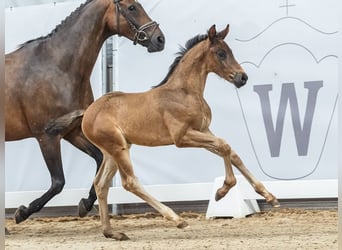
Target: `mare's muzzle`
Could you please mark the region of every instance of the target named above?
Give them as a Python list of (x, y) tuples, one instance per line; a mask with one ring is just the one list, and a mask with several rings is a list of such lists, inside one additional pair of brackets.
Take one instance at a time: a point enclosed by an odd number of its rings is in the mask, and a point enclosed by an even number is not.
[(143, 25), (139, 26), (136, 22), (125, 10), (121, 8), (120, 1), (122, 0), (114, 0), (116, 8), (116, 16), (117, 32), (120, 37), (120, 13), (124, 17), (132, 29), (135, 33), (133, 40), (134, 45), (139, 44), (147, 48), (149, 52), (157, 52), (163, 50), (165, 45), (165, 38), (163, 34), (159, 28), (159, 24), (154, 21), (151, 21)]
[(165, 45), (165, 38), (162, 32), (160, 31), (159, 26), (156, 22), (152, 21), (142, 26), (137, 30), (133, 41), (135, 45), (136, 44), (139, 44), (145, 47), (147, 47), (148, 52), (156, 52), (161, 51), (164, 49)]
[(242, 87), (243, 86), (247, 83), (248, 77), (246, 73), (242, 72), (239, 72), (235, 74), (233, 80), (234, 85), (238, 88)]

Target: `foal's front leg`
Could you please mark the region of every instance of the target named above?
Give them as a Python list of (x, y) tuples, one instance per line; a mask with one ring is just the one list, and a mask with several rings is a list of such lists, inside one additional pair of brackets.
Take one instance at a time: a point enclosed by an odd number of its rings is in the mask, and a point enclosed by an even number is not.
[(195, 130), (189, 129), (182, 137), (175, 139), (175, 145), (178, 147), (197, 147), (204, 148), (220, 156), (224, 159), (225, 169), (226, 174), (225, 175), (225, 179), (222, 187), (217, 190), (215, 198), (217, 201), (224, 197), (228, 192), (236, 183), (236, 179), (233, 172), (232, 168), (231, 155), (231, 147), (222, 139), (215, 136), (208, 130), (204, 132), (199, 131)]
[(246, 167), (238, 155), (232, 149), (231, 154), (231, 159), (233, 164), (244, 176), (252, 186), (258, 194), (259, 194), (264, 197), (266, 201), (272, 205), (274, 207), (279, 207), (280, 205), (276, 197), (266, 189), (264, 185), (258, 180), (254, 177)]
[(202, 132), (194, 130), (189, 130), (177, 141), (176, 146), (181, 147), (202, 147), (214, 153), (223, 157), (225, 165), (226, 171), (226, 175), (225, 180), (222, 187), (218, 189), (215, 198), (217, 201), (224, 197), (232, 187), (236, 184), (236, 180), (232, 170), (232, 163), (241, 172), (253, 187), (257, 193), (261, 195), (265, 198), (267, 202), (272, 204), (274, 208), (275, 207), (279, 207), (279, 203), (274, 195), (269, 192), (260, 181), (257, 180), (249, 171), (245, 166), (238, 155), (232, 150), (228, 144), (223, 140), (214, 136), (210, 131)]

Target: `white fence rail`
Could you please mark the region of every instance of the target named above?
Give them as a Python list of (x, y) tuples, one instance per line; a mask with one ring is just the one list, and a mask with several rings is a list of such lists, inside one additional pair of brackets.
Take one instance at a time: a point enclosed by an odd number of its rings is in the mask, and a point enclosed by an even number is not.
[[(328, 198), (338, 198), (338, 180), (321, 180), (307, 181), (299, 180), (297, 181), (269, 181), (264, 182), (265, 186), (279, 199)], [(191, 184), (150, 185), (144, 186), (146, 190), (160, 201), (164, 202), (175, 201), (186, 201), (209, 200), (212, 193), (213, 183), (193, 183)], [(89, 189), (65, 189), (45, 206), (74, 206), (78, 204), (79, 200), (83, 197), (87, 197)], [(46, 191), (27, 191), (23, 192), (6, 192), (5, 203), (5, 208), (15, 208), (21, 205), (26, 205), (36, 198), (42, 195)], [(123, 204), (144, 202), (141, 199), (123, 189), (122, 187), (112, 187), (109, 192), (108, 199), (108, 204)], [(255, 193), (247, 181), (243, 181), (239, 186), (246, 199), (262, 199), (262, 197)]]

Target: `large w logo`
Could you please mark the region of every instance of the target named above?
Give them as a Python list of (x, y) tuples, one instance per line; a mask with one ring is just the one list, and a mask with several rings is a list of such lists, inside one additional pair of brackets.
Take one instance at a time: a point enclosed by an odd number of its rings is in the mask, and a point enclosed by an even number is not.
[(263, 118), (265, 126), (269, 148), (270, 149), (271, 157), (279, 157), (282, 138), (284, 125), (285, 115), (288, 104), (290, 108), (292, 121), (297, 149), (298, 155), (303, 156), (307, 155), (314, 112), (315, 110), (318, 92), (323, 85), (323, 81), (312, 81), (308, 82), (304, 82), (304, 88), (308, 89), (308, 95), (304, 117), (303, 126), (301, 123), (301, 119), (299, 111), (298, 101), (295, 88), (294, 83), (286, 83), (282, 85), (280, 100), (275, 126), (274, 126), (271, 109), (271, 105), (269, 93), (272, 89), (272, 84), (254, 86), (254, 91), (259, 95)]

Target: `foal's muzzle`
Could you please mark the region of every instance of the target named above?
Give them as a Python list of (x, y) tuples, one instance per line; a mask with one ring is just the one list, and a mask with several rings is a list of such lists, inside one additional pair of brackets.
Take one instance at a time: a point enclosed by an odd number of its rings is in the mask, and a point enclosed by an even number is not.
[(242, 87), (243, 86), (247, 83), (248, 77), (246, 73), (242, 72), (239, 72), (235, 74), (233, 80), (234, 85), (238, 88)]

